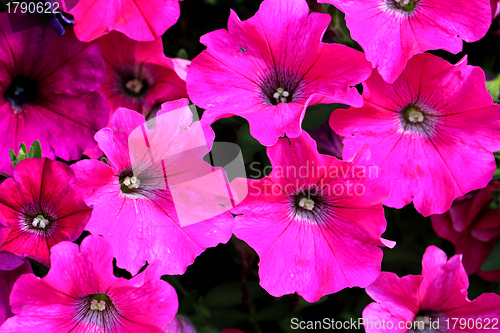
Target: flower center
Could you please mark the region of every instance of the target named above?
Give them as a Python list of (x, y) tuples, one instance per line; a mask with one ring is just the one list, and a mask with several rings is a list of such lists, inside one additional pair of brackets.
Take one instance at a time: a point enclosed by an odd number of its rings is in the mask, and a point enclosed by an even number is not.
[(387, 4), (389, 8), (399, 10), (406, 12), (410, 12), (414, 11), (418, 4), (419, 4), (420, 0), (386, 0), (386, 4)]
[(288, 103), (288, 97), (290, 96), (289, 92), (285, 90), (282, 88), (278, 88), (276, 92), (276, 93), (273, 94), (273, 98), (276, 100), (276, 104), (283, 103)]
[(96, 327), (107, 332), (112, 331), (118, 322), (119, 324), (120, 314), (114, 303), (108, 295), (101, 293), (96, 293), (85, 296), (76, 301), (76, 314), (74, 319), (78, 322), (93, 326), (92, 328)]
[(127, 188), (132, 189), (139, 188), (140, 184), (140, 180), (135, 176), (131, 176), (133, 177), (126, 176), (128, 177), (125, 177), (122, 183), (122, 185), (126, 186)]
[(313, 210), (314, 206), (314, 201), (311, 199), (307, 199), (306, 197), (302, 197), (299, 202), (299, 206), (304, 208), (308, 210)]
[(416, 316), (414, 319), (414, 321), (421, 322), (423, 323), (423, 330), (426, 330), (430, 328), (431, 318), (430, 316)]
[(277, 105), (283, 103), (290, 103), (296, 101), (300, 96), (302, 78), (298, 74), (291, 73), (287, 70), (283, 70), (275, 69), (277, 70), (272, 70), (260, 76), (259, 88), (261, 89), (261, 94), (266, 104), (271, 105)]
[(4, 98), (15, 108), (17, 108), (27, 103), (32, 102), (36, 100), (38, 88), (38, 82), (34, 80), (21, 76), (16, 76), (12, 81), (10, 85), (4, 94)]
[(399, 110), (398, 115), (401, 128), (401, 132), (412, 133), (417, 133), (425, 137), (430, 137), (434, 135), (439, 118), (436, 111), (427, 105), (419, 101), (415, 101), (407, 105)]
[(104, 300), (101, 300), (99, 301), (95, 299), (94, 298), (91, 302), (90, 307), (91, 310), (95, 310), (104, 311), (106, 307), (106, 304)]
[(412, 107), (407, 110), (405, 115), (408, 120), (409, 121), (413, 123), (420, 123), (424, 121), (424, 117), (423, 113), (419, 110), (416, 110), (416, 109)]
[(445, 325), (444, 321), (445, 317), (439, 312), (426, 310), (423, 310), (416, 314), (412, 322), (412, 328), (408, 329), (408, 333), (440, 333), (445, 331), (444, 327)]
[(294, 220), (302, 222), (308, 222), (316, 224), (324, 224), (328, 223), (329, 216), (331, 212), (332, 207), (328, 199), (328, 193), (324, 193), (324, 188), (315, 184), (311, 184), (299, 189), (294, 190), (294, 193), (289, 194), (290, 201), (289, 216)]
[(133, 174), (133, 171), (131, 167), (127, 167), (120, 172), (118, 176), (121, 192), (125, 194), (135, 195), (139, 190), (141, 186), (141, 181), (137, 176)]
[(141, 81), (137, 79), (132, 79), (134, 80), (129, 80), (126, 84), (126, 88), (130, 91), (136, 94), (140, 93), (144, 86), (142, 82)]
[(144, 95), (146, 92), (149, 86), (147, 80), (141, 79), (135, 77), (127, 80), (125, 80), (125, 92), (129, 95), (134, 97), (138, 97)]
[(33, 219), (32, 226), (36, 228), (45, 229), (45, 228), (49, 223), (48, 219), (46, 219), (43, 215), (39, 215)]
[(35, 233), (41, 235), (51, 235), (55, 232), (57, 223), (57, 215), (50, 207), (47, 203), (41, 202), (27, 204), (22, 210), (19, 215), (19, 228), (24, 232), (28, 232)]

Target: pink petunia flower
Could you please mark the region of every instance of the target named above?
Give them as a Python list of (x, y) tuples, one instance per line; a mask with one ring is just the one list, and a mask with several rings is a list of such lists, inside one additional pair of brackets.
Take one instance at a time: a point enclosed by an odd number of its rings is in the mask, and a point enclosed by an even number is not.
[(372, 152), (373, 162), (388, 174), (392, 187), (391, 194), (384, 204), (391, 207), (400, 208), (413, 201), (416, 209), (424, 216), (443, 213), (449, 209), (454, 199), (476, 189), (485, 187), (492, 178), (496, 166), (492, 151), (500, 151), (500, 106), (494, 104), (486, 89), (484, 72), (478, 67), (468, 66), (466, 57), (453, 66), (439, 57), (429, 54), (422, 54), (412, 58), (398, 80), (391, 84), (384, 82), (378, 73), (374, 73), (364, 84), (364, 105), (360, 108), (340, 109), (333, 112), (330, 121), (331, 128), (344, 138), (343, 158), (349, 158), (362, 144), (369, 144)]
[(491, 191), (500, 189), (500, 181), (493, 181), (485, 188), (462, 197), (455, 200), (449, 211), (441, 215), (435, 215), (431, 216), (432, 225), (434, 229), (439, 236), (452, 242), (455, 246), (455, 253), (463, 255), (463, 264), (465, 269), (468, 274), (478, 273), (480, 276), (489, 281), (500, 281), (500, 270), (486, 271), (481, 271), (481, 267), (495, 245), (500, 238), (500, 214), (498, 209), (491, 209), (489, 206), (492, 201)]
[(422, 275), (409, 275), (399, 278), (395, 273), (382, 272), (375, 282), (366, 288), (368, 295), (377, 302), (369, 304), (363, 311), (364, 326), (367, 333), (378, 332), (392, 333), (397, 332), (467, 332), (471, 333), (489, 331), (498, 327), (498, 319), (500, 315), (500, 296), (493, 293), (486, 293), (471, 302), (467, 296), (467, 290), (469, 283), (467, 275), (462, 265), (460, 255), (456, 255), (448, 260), (445, 253), (435, 246), (430, 246), (424, 254), (422, 264)]
[[(7, 271), (15, 269), (20, 266), (25, 262), (25, 258), (22, 257), (14, 254), (8, 251), (0, 251), (0, 270), (5, 271)], [(3, 238), (4, 239), (0, 239), (0, 244), (2, 244), (4, 240), (8, 237), (8, 233), (9, 229), (5, 227), (5, 232)], [(7, 223), (7, 222), (0, 218), (0, 222)]]
[(28, 260), (23, 260), (21, 265), (15, 269), (9, 270), (0, 270), (0, 327), (7, 318), (9, 318), (13, 316), (9, 302), (9, 298), (14, 284), (19, 277), (23, 274), (29, 273), (33, 273), (31, 266)]
[(331, 19), (329, 15), (318, 13), (309, 13), (309, 9), (305, 0), (265, 0), (256, 15), (242, 23), (235, 13), (231, 12), (228, 23), (228, 30), (217, 30), (202, 36), (200, 42), (208, 47), (193, 60), (188, 72), (187, 81), (188, 94), (195, 104), (206, 109), (202, 119), (210, 124), (221, 118), (237, 115), (246, 118), (250, 125), (251, 134), (264, 145), (273, 145), (281, 135), (296, 139), (301, 133), (301, 125), (307, 106), (322, 103), (340, 103), (361, 106), (362, 100), (354, 86), (364, 80), (370, 75), (371, 69), (363, 54), (343, 45), (322, 43), (321, 39)]
[(130, 38), (139, 41), (153, 41), (161, 37), (179, 18), (180, 12), (179, 0), (161, 0), (147, 1), (125, 0), (78, 0), (77, 5), (69, 11), (75, 17), (75, 32), (78, 39), (84, 42), (92, 41), (112, 31), (118, 31)]
[[(182, 274), (198, 255), (207, 248), (229, 240), (232, 232), (233, 218), (222, 205), (227, 205), (227, 201), (209, 201), (196, 190), (182, 188), (183, 184), (193, 185), (197, 178), (210, 173), (213, 168), (202, 160), (209, 150), (215, 135), (208, 125), (198, 122), (192, 123), (193, 116), (187, 105), (187, 100), (164, 103), (156, 118), (156, 130), (151, 130), (146, 125), (144, 117), (135, 111), (120, 108), (114, 112), (111, 128), (105, 128), (95, 135), (101, 149), (106, 155), (110, 165), (97, 160), (82, 160), (71, 166), (76, 175), (76, 182), (84, 191), (86, 203), (95, 207), (87, 228), (91, 233), (103, 235), (113, 246), (118, 265), (135, 274), (148, 261), (161, 259), (163, 274)], [(213, 213), (213, 218), (186, 226), (182, 224), (181, 219), (187, 213), (197, 217)], [(219, 185), (203, 181), (203, 185), (210, 187)], [(183, 203), (175, 199), (180, 197), (188, 199)], [(187, 192), (178, 193), (179, 188)], [(226, 191), (226, 182), (222, 186)]]
[(0, 186), (0, 220), (7, 224), (9, 231), (7, 239), (0, 246), (0, 251), (8, 251), (18, 255), (32, 258), (44, 264), (49, 266), (49, 251), (57, 243), (68, 240), (73, 241), (80, 236), (90, 218), (92, 211), (84, 202), (81, 190), (74, 183), (74, 173), (68, 166), (63, 163), (50, 160), (46, 158), (30, 158), (19, 162), (14, 170), (13, 178), (6, 179)]
[(236, 179), (232, 184), (235, 189), (248, 181), (248, 195), (231, 213), (243, 215), (235, 217), (234, 235), (248, 243), (260, 256), (259, 273), (261, 286), (275, 297), (296, 292), (310, 302), (316, 301), (324, 295), (336, 292), (344, 288), (357, 286), (364, 287), (374, 281), (380, 272), (382, 251), (378, 246), (394, 246), (393, 242), (380, 239), (386, 227), (382, 204), (389, 192), (389, 179), (376, 166), (369, 164), (369, 152), (365, 146), (348, 161), (342, 161), (330, 156), (318, 154), (315, 141), (304, 131), (298, 139), (282, 138), (267, 150), (273, 169), (269, 176), (259, 180)]
[(166, 57), (163, 52), (163, 48), (161, 38), (151, 42), (138, 42), (130, 39), (118, 32), (112, 32), (98, 40), (106, 66), (106, 76), (103, 84), (99, 90), (108, 100), (112, 113), (119, 107), (123, 107), (140, 112), (146, 118), (154, 108), (160, 109), (161, 103), (187, 97), (185, 78), (187, 73), (187, 67), (190, 62), (183, 59), (171, 59)]
[(80, 158), (84, 149), (96, 145), (93, 137), (98, 130), (107, 124), (109, 107), (105, 99), (97, 90), (103, 81), (105, 73), (103, 61), (97, 43), (86, 44), (78, 41), (70, 29), (60, 38), (51, 27), (39, 26), (16, 33), (12, 33), (6, 13), (0, 13), (0, 133), (5, 134), (0, 137), (0, 171), (11, 174), (12, 168), (9, 156), (9, 148), (17, 152), (22, 141), (29, 147), (36, 139), (40, 141), (44, 155), (55, 160), (56, 156), (66, 160), (74, 160)]
[(319, 0), (319, 2), (332, 4), (345, 13), (346, 23), (354, 40), (358, 42), (365, 52), (367, 58), (372, 64), (373, 68), (377, 67), (380, 74), (386, 82), (393, 83), (401, 73), (409, 60), (415, 55), (423, 53), (427, 50), (443, 49), (452, 53), (456, 54), (462, 51), (462, 41), (473, 42), (482, 38), (488, 31), (492, 17), (490, 4), (488, 0), (465, 1), (456, 1), (451, 5), (445, 2), (436, 0)]
[(144, 333), (163, 333), (162, 326), (173, 318), (178, 308), (178, 301), (174, 288), (160, 279), (159, 266), (154, 263), (130, 280), (114, 277), (113, 272), (113, 253), (110, 245), (102, 237), (91, 235), (83, 240), (80, 247), (72, 242), (63, 242), (53, 247), (51, 255), (51, 270), (42, 280), (33, 274), (22, 275), (16, 282), (13, 288), (10, 299), (12, 310), (16, 315), (8, 319), (0, 328), (3, 333), (30, 333), (37, 331), (52, 333), (82, 333), (86, 332), (115, 333), (139, 332)]

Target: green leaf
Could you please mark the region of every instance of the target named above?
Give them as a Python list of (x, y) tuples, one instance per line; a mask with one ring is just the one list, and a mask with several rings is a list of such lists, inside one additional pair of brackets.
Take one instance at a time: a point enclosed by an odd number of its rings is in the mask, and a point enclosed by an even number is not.
[(108, 160), (106, 156), (104, 156), (98, 159), (98, 160), (107, 164), (108, 165), (110, 165)]
[(500, 152), (493, 152), (496, 164), (496, 169), (493, 176), (493, 180), (495, 180), (500, 179)]
[(24, 142), (20, 144), (20, 151), (22, 150), (26, 155), (28, 151), (26, 144)]
[(253, 156), (258, 152), (266, 148), (258, 142), (250, 133), (249, 125), (250, 124), (246, 123), (241, 126), (239, 130), (237, 139), (237, 143), (241, 149), (243, 159), (246, 165), (250, 162)]
[(180, 48), (182, 49), (179, 49), (177, 53), (176, 58), (179, 58), (189, 60), (189, 57), (187, 52), (184, 48)]
[(42, 158), (42, 151), (40, 143), (38, 140), (35, 140), (31, 147), (30, 147), (28, 155), (28, 158)]
[(488, 91), (492, 97), (495, 103), (499, 103), (500, 102), (499, 98), (500, 92), (500, 75), (495, 78), (495, 79), (490, 81), (486, 81), (486, 86)]
[(179, 303), (178, 313), (188, 314), (193, 307), (195, 303), (198, 296), (198, 291), (196, 290), (192, 290), (185, 296), (182, 299)]
[(500, 239), (495, 245), (491, 252), (484, 262), (481, 267), (481, 270), (486, 271), (490, 271), (500, 269)]
[(21, 161), (27, 158), (27, 149), (25, 144), (23, 143), (21, 143), (18, 155), (17, 156), (13, 161), (12, 158), (12, 154), (9, 153), (11, 157), (12, 164), (14, 167)]
[(16, 157), (14, 151), (10, 150), (9, 149), (9, 154), (12, 164), (14, 167), (21, 161), (27, 158), (41, 158), (42, 156), (42, 151), (40, 143), (40, 142), (36, 139), (28, 151), (27, 147), (25, 143), (21, 143), (20, 145), (19, 152)]
[(16, 156), (15, 152), (11, 149), (9, 149), (9, 153), (11, 161), (12, 162), (14, 162), (16, 160)]

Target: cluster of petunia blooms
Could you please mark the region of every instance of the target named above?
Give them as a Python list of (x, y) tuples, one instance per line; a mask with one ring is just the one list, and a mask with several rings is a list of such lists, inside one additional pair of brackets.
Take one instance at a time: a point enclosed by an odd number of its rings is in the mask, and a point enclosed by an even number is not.
[[(0, 133), (0, 171), (10, 176), (0, 184), (0, 289), (0, 332), (143, 332), (194, 332), (186, 318), (176, 318), (178, 303), (174, 288), (159, 278), (166, 274), (182, 274), (206, 248), (227, 242), (232, 234), (248, 243), (259, 255), (260, 285), (274, 297), (296, 292), (311, 303), (347, 287), (363, 287), (375, 301), (362, 312), (366, 322), (393, 322), (393, 326), (365, 325), (368, 332), (406, 332), (397, 325), (401, 321), (424, 320), (426, 332), (434, 331), (433, 320), (439, 320), (442, 333), (449, 318), (487, 322), (500, 317), (500, 295), (484, 294), (472, 301), (467, 298), (468, 274), (477, 273), (488, 281), (500, 281), (500, 270), (480, 271), (483, 263), (500, 237), (500, 212), (490, 208), (491, 192), (500, 188), (499, 182), (491, 181), (496, 168), (493, 152), (500, 151), (500, 108), (487, 92), (482, 68), (467, 65), (466, 57), (454, 65), (425, 51), (439, 49), (459, 53), (463, 42), (477, 41), (485, 35), (493, 18), (489, 0), (445, 2), (434, 0), (322, 0), (343, 11), (351, 34), (365, 52), (321, 41), (332, 17), (310, 11), (305, 0), (264, 0), (255, 16), (243, 22), (231, 11), (227, 29), (210, 32), (199, 40), (208, 48), (191, 61), (164, 57), (160, 36), (179, 18), (178, 0), (134, 1), (81, 0), (70, 12), (75, 18), (75, 27), (67, 29), (61, 38), (49, 27), (39, 26), (13, 34), (5, 14), (0, 14)], [(179, 222), (180, 208), (203, 214), (203, 197), (194, 199), (192, 208), (175, 206), (173, 185), (215, 169), (202, 159), (211, 149), (215, 137), (210, 125), (221, 118), (238, 115), (249, 121), (251, 134), (266, 147), (273, 171), (262, 179), (236, 178), (229, 186), (229, 209), (187, 226)], [(422, 274), (402, 277), (381, 270), (382, 249), (396, 244), (381, 237), (386, 228), (383, 205), (400, 208), (412, 202), (419, 213), (431, 217), (436, 233), (454, 243), (457, 255), (448, 260), (442, 250), (429, 246), (423, 257)], [(317, 143), (300, 127), (308, 105), (342, 103), (352, 107), (333, 111), (329, 125), (343, 140), (342, 159), (318, 153)], [(24, 143), (29, 147), (38, 139), (44, 157), (19, 158), (8, 153)], [(27, 257), (51, 268), (44, 278), (35, 277)], [(113, 276), (113, 260), (134, 276), (129, 280)], [(187, 97), (204, 111), (201, 121), (194, 121)], [(458, 327), (453, 330), (480, 331), (486, 326)], [(73, 242), (86, 230), (91, 233), (78, 245)], [(189, 198), (199, 195), (185, 186)], [(362, 83), (362, 95), (353, 87)], [(79, 161), (70, 165), (56, 160)]]

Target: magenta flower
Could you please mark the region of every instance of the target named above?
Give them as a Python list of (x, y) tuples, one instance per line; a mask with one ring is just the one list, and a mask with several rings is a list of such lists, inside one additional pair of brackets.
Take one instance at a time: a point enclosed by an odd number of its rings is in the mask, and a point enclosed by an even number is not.
[[(5, 271), (9, 271), (15, 269), (20, 266), (25, 262), (25, 258), (19, 256), (7, 251), (0, 251), (0, 270)], [(5, 227), (5, 231), (3, 239), (0, 239), (0, 243), (1, 245), (6, 238), (7, 238), (9, 229)], [(7, 223), (7, 220), (2, 222)], [(3, 220), (0, 217), (0, 221)]]
[(110, 245), (101, 237), (92, 235), (85, 238), (80, 246), (70, 242), (62, 242), (54, 247), (51, 254), (51, 270), (42, 280), (33, 274), (27, 274), (20, 277), (15, 284), (11, 294), (10, 301), (15, 316), (8, 319), (1, 328), (2, 332), (30, 333), (37, 331), (52, 333), (82, 333), (87, 332), (120, 333), (138, 332), (145, 333), (163, 333), (161, 328), (173, 318), (178, 308), (177, 296), (173, 287), (161, 280), (157, 265), (153, 263), (142, 272), (130, 280), (114, 277), (113, 272), (113, 253)]
[(23, 260), (21, 265), (15, 269), (9, 270), (0, 270), (0, 327), (7, 318), (11, 318), (14, 314), (12, 313), (9, 301), (10, 294), (14, 284), (19, 277), (23, 274), (29, 273), (33, 273), (31, 266), (28, 260)]
[(13, 178), (6, 179), (0, 186), (0, 217), (9, 227), (9, 233), (7, 238), (0, 246), (0, 251), (9, 251), (20, 256), (26, 256), (34, 259), (49, 266), (49, 251), (57, 243), (68, 240), (73, 241), (80, 236), (90, 218), (92, 210), (84, 203), (81, 190), (73, 184), (74, 178), (73, 171), (63, 163), (50, 160), (46, 158), (30, 158), (19, 162), (14, 170)]
[(500, 106), (494, 104), (485, 87), (485, 75), (479, 67), (467, 66), (466, 57), (454, 66), (432, 54), (422, 54), (412, 58), (398, 80), (391, 84), (384, 82), (378, 73), (374, 73), (364, 84), (363, 98), (365, 102), (362, 108), (339, 109), (333, 112), (329, 124), (337, 134), (346, 137), (344, 141), (343, 158), (349, 158), (362, 144), (369, 144), (374, 163), (387, 173), (391, 181), (391, 193), (384, 205), (400, 208), (413, 201), (416, 209), (425, 216), (443, 213), (449, 209), (454, 199), (476, 189), (485, 187), (491, 179), (496, 167), (492, 151), (500, 151)]
[(179, 17), (180, 11), (179, 0), (161, 0), (147, 1), (125, 0), (78, 0), (77, 5), (69, 11), (75, 18), (75, 33), (79, 40), (87, 42), (94, 40), (114, 30), (122, 33), (132, 39), (139, 41), (154, 41), (163, 35), (168, 28), (175, 24)]
[(361, 107), (362, 100), (354, 86), (364, 80), (370, 75), (371, 69), (363, 54), (343, 45), (322, 43), (321, 39), (331, 19), (330, 15), (310, 12), (305, 0), (265, 0), (254, 17), (242, 22), (233, 11), (230, 15), (227, 30), (217, 30), (202, 36), (200, 40), (208, 48), (193, 60), (188, 72), (187, 86), (190, 99), (197, 105), (206, 109), (202, 120), (212, 123), (221, 118), (237, 115), (246, 118), (250, 125), (251, 134), (264, 145), (273, 145), (281, 135), (296, 139), (301, 133), (301, 125), (307, 106), (319, 103), (343, 103)]
[(489, 331), (498, 327), (498, 318), (500, 314), (500, 296), (493, 293), (486, 293), (471, 301), (467, 298), (468, 278), (461, 262), (461, 256), (455, 255), (448, 261), (445, 252), (434, 246), (430, 246), (424, 254), (422, 264), (422, 275), (410, 275), (399, 278), (395, 273), (382, 272), (375, 282), (366, 288), (366, 292), (377, 302), (368, 305), (363, 312), (364, 327), (367, 333), (378, 332), (455, 332), (459, 331), (471, 333)]
[[(95, 207), (87, 228), (91, 233), (103, 235), (113, 246), (118, 266), (126, 269), (134, 274), (147, 262), (161, 258), (162, 274), (182, 274), (198, 255), (207, 248), (229, 240), (232, 232), (233, 218), (220, 204), (226, 202), (211, 202), (201, 197), (199, 201), (180, 207), (177, 200), (174, 204), (174, 185), (210, 172), (213, 168), (203, 161), (203, 156), (207, 154), (214, 139), (214, 134), (210, 127), (199, 122), (192, 123), (192, 114), (187, 105), (187, 99), (163, 104), (163, 109), (158, 112), (155, 131), (148, 129), (144, 117), (135, 111), (119, 108), (113, 116), (111, 128), (105, 128), (95, 135), (101, 149), (106, 155), (110, 165), (97, 160), (82, 160), (71, 166), (76, 175), (76, 182), (84, 191), (86, 203)], [(179, 216), (186, 213), (202, 214), (214, 206), (220, 208), (222, 215), (192, 225), (182, 226)], [(190, 192), (186, 197), (198, 196), (198, 192)]]
[(491, 23), (491, 8), (488, 0), (466, 1), (456, 1), (451, 4), (442, 1), (432, 0), (319, 0), (319, 2), (332, 4), (345, 13), (346, 24), (350, 31), (352, 38), (359, 43), (374, 68), (378, 66), (378, 71), (386, 82), (393, 83), (404, 69), (409, 59), (428, 50), (443, 49), (452, 53), (456, 54), (462, 51), (462, 41), (473, 42), (482, 38), (487, 32)]
[(98, 39), (106, 66), (106, 76), (100, 91), (108, 100), (112, 112), (119, 107), (124, 107), (141, 112), (146, 118), (153, 109), (159, 110), (161, 103), (187, 97), (185, 78), (189, 61), (181, 59), (171, 59), (164, 56), (161, 38), (151, 42), (136, 42), (117, 32), (113, 32)]
[(97, 90), (103, 81), (105, 72), (103, 62), (97, 43), (88, 44), (79, 42), (70, 29), (60, 38), (51, 27), (39, 26), (16, 33), (12, 33), (6, 13), (0, 13), (0, 101), (0, 132), (5, 134), (0, 137), (0, 171), (11, 174), (12, 168), (9, 156), (9, 148), (17, 152), (22, 141), (29, 147), (36, 139), (40, 141), (44, 155), (55, 160), (56, 156), (66, 160), (74, 160), (80, 158), (84, 149), (95, 145), (94, 134), (107, 123), (109, 112), (109, 107), (105, 99)]
[(500, 181), (493, 181), (486, 188), (469, 194), (454, 201), (452, 206), (449, 211), (441, 215), (435, 215), (431, 216), (432, 225), (434, 229), (439, 236), (448, 240), (455, 245), (455, 253), (463, 255), (463, 264), (465, 269), (468, 274), (478, 273), (480, 276), (489, 281), (500, 281), (500, 270), (486, 271), (481, 271), (481, 266), (489, 255), (494, 246), (500, 238), (500, 214), (498, 209), (490, 209), (489, 205), (492, 201), (491, 191), (500, 189)]
[(382, 256), (381, 246), (394, 244), (381, 238), (386, 226), (382, 204), (389, 192), (389, 179), (376, 166), (369, 164), (369, 153), (365, 146), (349, 161), (342, 161), (330, 156), (318, 154), (315, 143), (306, 132), (296, 139), (279, 139), (277, 144), (267, 149), (273, 169), (270, 175), (260, 180), (249, 180), (238, 178), (233, 182), (236, 189), (248, 181), (248, 195), (231, 213), (244, 215), (235, 218), (234, 235), (246, 242), (260, 255), (259, 272), (261, 286), (274, 296), (296, 292), (310, 302), (316, 301), (324, 295), (336, 292), (346, 287), (365, 287), (375, 280), (379, 273)]

